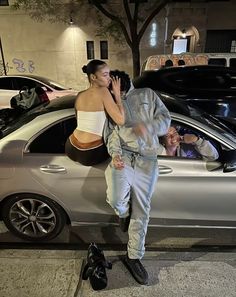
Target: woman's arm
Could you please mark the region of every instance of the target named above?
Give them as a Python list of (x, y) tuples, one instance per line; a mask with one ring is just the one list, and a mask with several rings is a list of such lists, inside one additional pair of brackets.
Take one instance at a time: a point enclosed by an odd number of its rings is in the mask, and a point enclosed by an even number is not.
[(120, 89), (120, 79), (112, 78), (112, 92), (115, 98), (115, 100), (113, 99), (111, 94), (107, 88), (103, 88), (102, 91), (102, 96), (104, 108), (107, 112), (108, 114), (117, 125), (123, 125), (125, 121), (125, 117), (123, 105), (121, 100)]

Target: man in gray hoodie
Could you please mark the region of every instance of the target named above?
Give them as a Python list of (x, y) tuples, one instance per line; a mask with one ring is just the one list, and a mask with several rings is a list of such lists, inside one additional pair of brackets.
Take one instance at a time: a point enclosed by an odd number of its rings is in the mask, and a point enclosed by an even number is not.
[(166, 134), (170, 124), (170, 116), (168, 110), (155, 92), (148, 88), (136, 89), (133, 87), (129, 77), (126, 73), (116, 70), (110, 74), (121, 79), (122, 102), (125, 110), (125, 124), (121, 126), (114, 125), (109, 122), (105, 130), (104, 136), (108, 151), (112, 158), (111, 162), (107, 168), (105, 174), (107, 185), (107, 201), (111, 206), (119, 217), (120, 226), (123, 232), (128, 231), (129, 238), (127, 249), (128, 251), (124, 259), (124, 263), (139, 284), (148, 284), (148, 274), (140, 261), (144, 255), (145, 249), (145, 239), (149, 218), (151, 198), (157, 181), (158, 175), (157, 154), (159, 146), (159, 141), (158, 137)]

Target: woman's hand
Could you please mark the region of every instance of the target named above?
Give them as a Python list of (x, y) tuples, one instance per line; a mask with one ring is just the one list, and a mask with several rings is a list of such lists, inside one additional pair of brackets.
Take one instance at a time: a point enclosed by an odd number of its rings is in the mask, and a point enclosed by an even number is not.
[(120, 86), (121, 86), (120, 82), (120, 78), (116, 77), (111, 77), (112, 90), (111, 90), (114, 96), (117, 103), (120, 103), (121, 101)]

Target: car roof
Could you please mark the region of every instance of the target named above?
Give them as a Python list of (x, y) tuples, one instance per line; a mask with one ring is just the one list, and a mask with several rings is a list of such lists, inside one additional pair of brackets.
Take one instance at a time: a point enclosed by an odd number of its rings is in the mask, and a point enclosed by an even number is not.
[[(227, 72), (227, 71), (236, 73), (236, 69), (229, 67), (213, 65), (193, 65), (191, 66), (182, 66), (174, 67), (174, 66), (162, 68), (158, 70), (149, 70), (143, 71), (141, 75), (134, 79), (133, 83), (136, 88), (144, 87), (148, 87), (151, 83), (150, 80), (148, 83), (148, 80), (153, 78), (154, 79), (166, 76), (166, 75), (175, 73), (179, 72), (183, 73), (197, 71), (210, 71), (215, 70), (223, 72)], [(149, 85), (143, 85), (143, 81), (145, 78), (145, 83)]]
[[(168, 67), (158, 70), (150, 70), (142, 72), (142, 75), (134, 79), (133, 83), (136, 88), (141, 88), (148, 87), (154, 90), (156, 90), (181, 97), (181, 95), (188, 96), (196, 96), (196, 94), (203, 96), (215, 96), (214, 89), (209, 87), (209, 89), (205, 87), (205, 83), (209, 82), (211, 87), (215, 79), (216, 83), (220, 81), (222, 75), (222, 81), (226, 84), (228, 80), (226, 79), (232, 77), (236, 77), (236, 69), (228, 67), (211, 65), (198, 65), (196, 66), (188, 66), (172, 67)], [(220, 95), (227, 96), (226, 92), (235, 92), (235, 89), (228, 88), (230, 89), (225, 90), (225, 85), (224, 85), (217, 89), (217, 94)], [(196, 85), (189, 84), (190, 79), (193, 82), (200, 77), (200, 81), (196, 80)], [(204, 79), (208, 77), (208, 80)]]
[(17, 77), (30, 78), (42, 81), (49, 80), (50, 82), (50, 79), (45, 77), (36, 75), (28, 74), (9, 74), (11, 75), (6, 75), (0, 76), (0, 78), (13, 77)]
[(10, 78), (15, 79), (19, 78), (26, 79), (30, 79), (38, 82), (45, 85), (50, 88), (52, 88), (58, 90), (66, 90), (71, 89), (67, 87), (58, 82), (55, 81), (49, 78), (41, 76), (29, 74), (13, 74), (11, 75), (6, 75), (0, 76), (0, 80), (2, 78)]

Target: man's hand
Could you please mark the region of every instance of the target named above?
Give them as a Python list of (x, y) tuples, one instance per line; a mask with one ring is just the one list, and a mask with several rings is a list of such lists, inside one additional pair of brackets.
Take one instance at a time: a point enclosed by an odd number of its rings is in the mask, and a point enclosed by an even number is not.
[(115, 169), (122, 170), (124, 167), (124, 163), (120, 155), (117, 155), (113, 157), (112, 160), (112, 164)]
[(181, 142), (188, 144), (193, 144), (200, 138), (193, 134), (186, 134), (182, 136), (181, 137)]
[(141, 137), (145, 139), (147, 137), (148, 133), (148, 131), (145, 125), (141, 123), (137, 124), (133, 127), (133, 130), (136, 135)]

